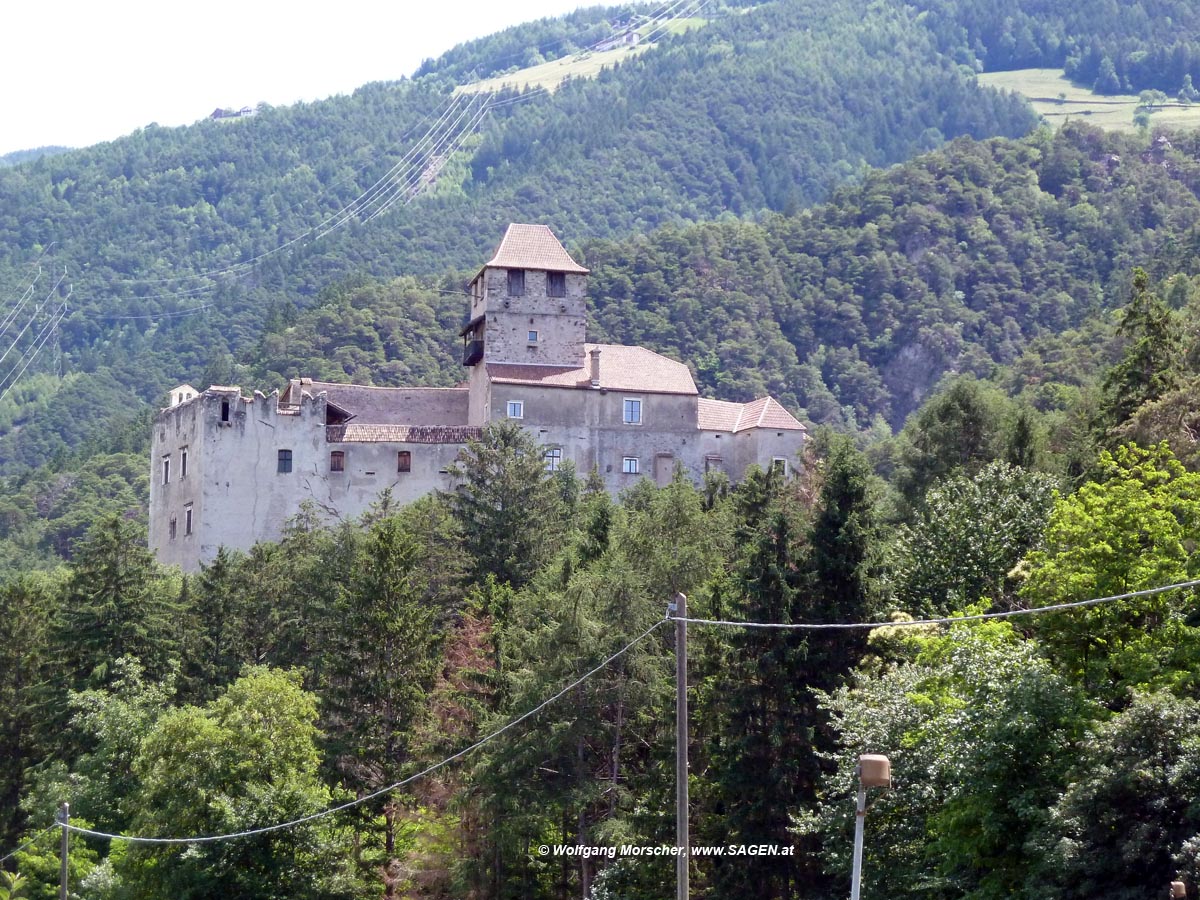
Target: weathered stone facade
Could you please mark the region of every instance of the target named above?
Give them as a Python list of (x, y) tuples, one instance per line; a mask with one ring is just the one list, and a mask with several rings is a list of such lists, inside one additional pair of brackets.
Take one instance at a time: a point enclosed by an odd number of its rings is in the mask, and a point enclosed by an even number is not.
[(613, 494), (647, 476), (664, 485), (678, 466), (697, 483), (710, 471), (722, 471), (737, 481), (750, 464), (792, 466), (805, 438), (804, 427), (768, 396), (746, 404), (700, 398), (688, 367), (644, 348), (586, 343), (586, 269), (575, 263), (545, 226), (514, 225), (471, 285), (471, 317), (463, 331), (464, 363), (471, 370), (465, 384), (453, 389), (379, 388), (293, 380), (282, 393), (243, 395), (238, 387), (213, 386), (202, 392), (178, 389), (153, 426), (150, 544), (160, 561), (193, 571), (214, 558), (221, 545), (244, 550), (261, 540), (275, 540), (306, 500), (331, 518), (354, 518), (366, 512), (386, 488), (400, 504), (452, 485), (446, 470), (469, 439), (477, 437), (486, 423), (508, 418), (519, 422), (544, 445), (549, 469), (570, 461), (581, 474), (595, 469)]

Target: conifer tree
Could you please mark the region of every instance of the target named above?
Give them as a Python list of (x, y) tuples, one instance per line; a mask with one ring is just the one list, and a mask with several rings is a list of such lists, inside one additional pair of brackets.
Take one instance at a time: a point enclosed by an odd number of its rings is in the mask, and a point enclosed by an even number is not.
[(471, 441), (448, 471), (461, 484), (446, 496), (459, 529), (462, 544), (471, 560), (471, 579), (480, 584), (490, 575), (517, 588), (528, 582), (539, 566), (549, 558), (561, 529), (560, 490), (546, 469), (542, 447), (516, 423), (500, 422), (487, 425), (480, 441)]
[(1125, 308), (1117, 332), (1128, 341), (1122, 359), (1105, 377), (1104, 388), (1106, 393), (1105, 422), (1107, 427), (1115, 427), (1126, 421), (1144, 404), (1159, 398), (1177, 386), (1182, 344), (1178, 326), (1170, 309), (1150, 290), (1148, 275), (1142, 268), (1135, 268), (1133, 275), (1132, 298)]
[(67, 662), (66, 671), (71, 686), (78, 687), (106, 683), (112, 661), (127, 654), (140, 660), (152, 678), (161, 675), (176, 648), (175, 608), (168, 585), (147, 548), (143, 530), (132, 522), (114, 514), (95, 524), (76, 551), (71, 575), (65, 589), (60, 617), (54, 639)]

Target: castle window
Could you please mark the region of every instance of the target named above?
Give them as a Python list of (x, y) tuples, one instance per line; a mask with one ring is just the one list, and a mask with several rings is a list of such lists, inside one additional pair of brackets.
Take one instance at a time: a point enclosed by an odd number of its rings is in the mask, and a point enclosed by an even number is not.
[(181, 452), (180, 479), (186, 478), (187, 474), (188, 452), (188, 448), (183, 448)]
[(292, 465), (293, 459), (292, 454), (292, 450), (288, 449), (279, 449), (277, 455), (277, 473), (282, 474), (290, 473), (292, 470)]
[(221, 404), (221, 422), (230, 422), (230, 404), (228, 400), (223, 400)]
[(411, 471), (411, 451), (398, 451), (397, 473), (407, 473)]
[(508, 296), (523, 296), (525, 289), (525, 269), (508, 269), (507, 274)]
[(565, 274), (560, 272), (547, 272), (547, 296), (554, 298), (561, 298), (566, 296), (566, 287)]
[(177, 520), (175, 516), (171, 516), (169, 523), (169, 539), (173, 541), (176, 539), (177, 533)]
[(642, 420), (642, 401), (639, 399), (625, 399), (623, 407), (623, 420), (624, 424), (641, 424)]
[(640, 468), (639, 459), (634, 457), (624, 457), (623, 460), (622, 470), (623, 474), (639, 474)]
[(509, 419), (519, 419), (523, 418), (523, 401), (508, 401), (506, 414)]
[(189, 503), (184, 510), (185, 522), (184, 531), (185, 535), (191, 535), (193, 531), (193, 508)]
[(336, 450), (330, 452), (330, 472), (344, 472), (345, 468), (345, 451)]
[(545, 466), (547, 471), (554, 472), (559, 470), (562, 460), (562, 452), (561, 448), (548, 448), (544, 455)]
[(162, 458), (162, 478), (161, 483), (166, 486), (170, 481), (170, 456), (167, 455)]
[(532, 330), (532, 329), (528, 331), (528, 342), (532, 343), (536, 343), (539, 339), (539, 335), (537, 330)]
[(786, 458), (782, 457), (774, 457), (771, 466), (772, 470), (786, 477), (788, 473), (788, 463)]
[(705, 456), (705, 471), (714, 473), (723, 472), (723, 461), (721, 457), (717, 456)]

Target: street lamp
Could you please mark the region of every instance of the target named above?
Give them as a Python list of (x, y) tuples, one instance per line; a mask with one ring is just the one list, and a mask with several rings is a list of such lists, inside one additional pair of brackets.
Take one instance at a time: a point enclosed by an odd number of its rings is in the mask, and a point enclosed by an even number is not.
[(878, 787), (890, 789), (892, 785), (890, 767), (890, 762), (887, 756), (872, 754), (860, 755), (856, 770), (859, 782), (857, 793), (856, 815), (852, 875), (851, 900), (859, 900), (865, 817), (867, 808), (866, 799), (868, 787)]

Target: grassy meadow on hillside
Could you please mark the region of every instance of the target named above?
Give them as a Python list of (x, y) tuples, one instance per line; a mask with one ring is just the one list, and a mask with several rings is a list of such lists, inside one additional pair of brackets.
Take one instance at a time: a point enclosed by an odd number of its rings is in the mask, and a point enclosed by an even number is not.
[[(1139, 130), (1133, 118), (1139, 104), (1139, 96), (1132, 94), (1102, 95), (1073, 83), (1059, 69), (1032, 68), (980, 74), (979, 81), (983, 85), (1020, 94), (1029, 100), (1035, 111), (1057, 127), (1068, 121), (1081, 118), (1088, 123), (1111, 131), (1134, 132)], [(1156, 109), (1150, 116), (1150, 126), (1177, 129), (1200, 127), (1200, 105), (1187, 105), (1173, 100), (1164, 107)]]

